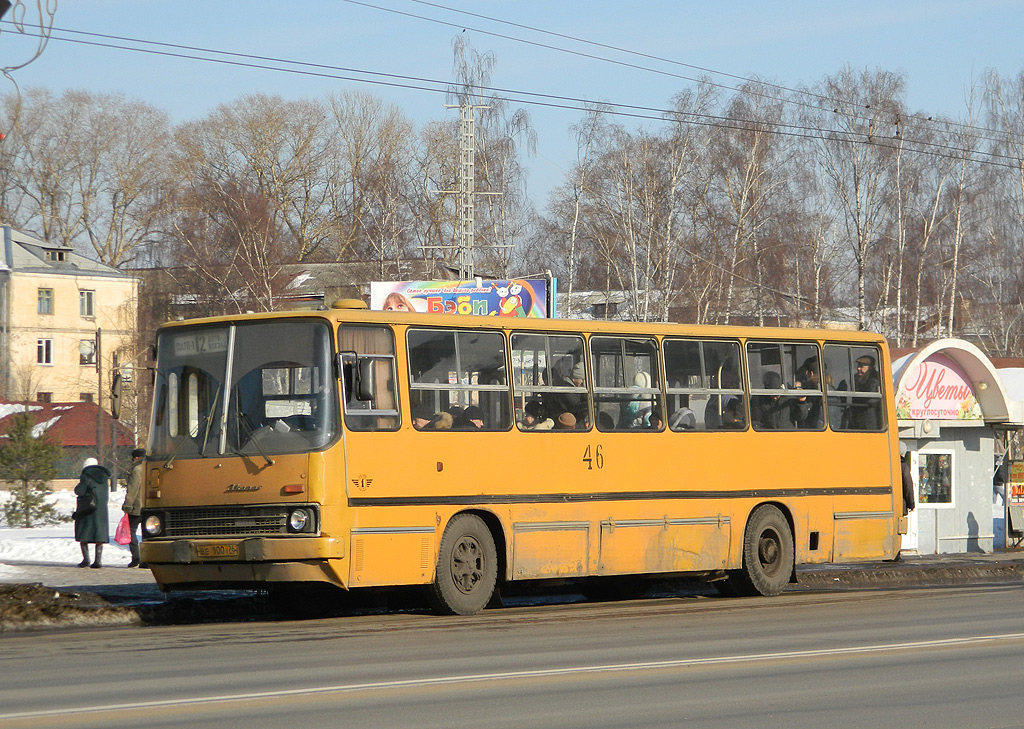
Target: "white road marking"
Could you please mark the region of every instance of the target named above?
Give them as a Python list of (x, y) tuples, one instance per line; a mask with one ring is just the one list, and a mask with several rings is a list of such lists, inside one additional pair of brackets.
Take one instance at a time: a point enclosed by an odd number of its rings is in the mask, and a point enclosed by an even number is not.
[(602, 674), (796, 659), (954, 647), (1024, 640), (1024, 633), (991, 635), (836, 648), (741, 655), (628, 663), (618, 663), (480, 674), (321, 686), (317, 687), (219, 695), (29, 711), (0, 714), (0, 722), (15, 720), (101, 712), (134, 711), (145, 709), (207, 705), (221, 703), (319, 695), (334, 693), (338, 694), (471, 683), (492, 682), (562, 676)]

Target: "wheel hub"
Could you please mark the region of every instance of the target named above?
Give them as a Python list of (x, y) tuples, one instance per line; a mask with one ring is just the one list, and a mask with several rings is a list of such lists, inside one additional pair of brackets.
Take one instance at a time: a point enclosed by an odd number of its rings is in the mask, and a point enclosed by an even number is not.
[(765, 534), (760, 538), (758, 547), (759, 561), (765, 567), (770, 567), (776, 564), (780, 555), (780, 546), (778, 540), (771, 535)]
[(464, 536), (455, 546), (452, 553), (452, 577), (455, 585), (461, 592), (468, 594), (472, 592), (483, 577), (484, 569), (484, 560), (483, 551), (477, 540), (469, 536)]

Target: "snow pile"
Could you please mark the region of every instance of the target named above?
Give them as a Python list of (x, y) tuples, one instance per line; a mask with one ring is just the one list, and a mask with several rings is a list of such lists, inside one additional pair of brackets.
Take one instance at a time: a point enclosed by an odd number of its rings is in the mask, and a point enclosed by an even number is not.
[[(21, 570), (10, 566), (18, 564), (62, 565), (77, 565), (82, 559), (80, 547), (74, 539), (74, 523), (70, 521), (56, 526), (29, 528), (0, 527), (0, 581), (25, 573)], [(112, 538), (122, 514), (120, 507), (123, 497), (123, 491), (116, 491), (110, 494), (108, 505), (110, 543), (104, 547), (102, 562), (105, 566), (116, 567), (127, 565), (130, 560), (129, 548), (114, 543)], [(56, 506), (59, 513), (70, 516), (75, 507), (75, 495), (67, 490), (52, 493), (49, 500)], [(10, 497), (6, 492), (0, 490), (0, 504)]]

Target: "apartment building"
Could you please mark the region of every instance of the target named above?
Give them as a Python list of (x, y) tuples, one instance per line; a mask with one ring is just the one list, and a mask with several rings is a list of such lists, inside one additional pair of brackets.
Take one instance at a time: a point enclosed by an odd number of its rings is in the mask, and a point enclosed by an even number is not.
[(135, 361), (140, 355), (136, 345), (138, 279), (91, 260), (66, 247), (49, 244), (7, 226), (1, 226), (3, 259), (0, 263), (0, 398), (18, 401), (53, 402), (94, 402), (109, 410), (111, 377), (118, 366)]

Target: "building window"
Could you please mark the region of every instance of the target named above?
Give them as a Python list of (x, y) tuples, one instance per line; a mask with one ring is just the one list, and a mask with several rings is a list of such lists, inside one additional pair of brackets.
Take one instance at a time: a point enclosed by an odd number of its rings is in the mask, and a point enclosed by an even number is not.
[(90, 392), (81, 392), (79, 398), (81, 402), (90, 402), (90, 403), (94, 401), (94, 393)]
[(80, 365), (96, 365), (96, 345), (95, 340), (80, 340), (79, 348), (80, 360)]
[(53, 339), (37, 339), (37, 364), (42, 364), (49, 365), (53, 364)]
[(596, 303), (592, 305), (592, 315), (597, 318), (610, 318), (616, 316), (618, 312), (618, 302), (606, 302), (604, 303)]
[(90, 290), (80, 290), (80, 316), (90, 318), (94, 317), (94, 291)]
[(918, 503), (932, 505), (953, 505), (952, 482), (953, 478), (952, 453), (919, 453), (917, 468)]
[(37, 310), (38, 314), (53, 315), (53, 305), (54, 293), (52, 288), (39, 288), (37, 296)]
[(43, 392), (41, 391), (37, 393), (37, 402), (46, 403), (52, 402), (53, 392)]
[(65, 262), (67, 259), (67, 251), (63, 250), (52, 250), (45, 250), (45, 260), (53, 262)]

